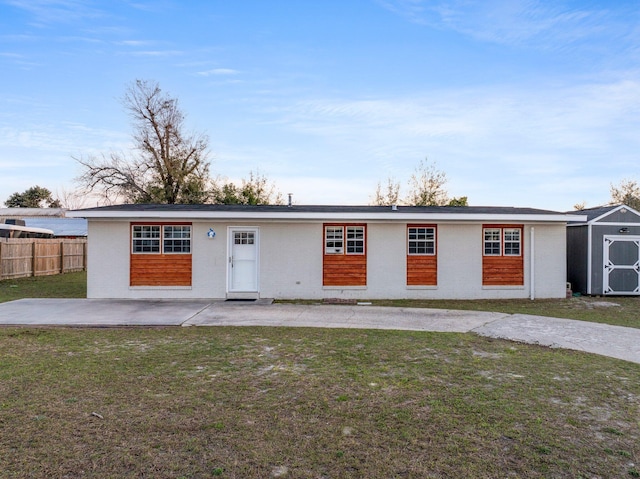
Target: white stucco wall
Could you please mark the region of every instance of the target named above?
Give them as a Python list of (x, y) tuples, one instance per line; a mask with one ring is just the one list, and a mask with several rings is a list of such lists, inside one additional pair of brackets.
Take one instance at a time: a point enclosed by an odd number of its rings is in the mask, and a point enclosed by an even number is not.
[(88, 221), (87, 275), (87, 297), (92, 298), (130, 298), (129, 285), (129, 227), (128, 223), (108, 221)]
[[(531, 246), (530, 225), (524, 226), (524, 243), (525, 285), (512, 287), (482, 287), (482, 224), (439, 224), (437, 229), (438, 285), (427, 287), (406, 287), (406, 223), (372, 223), (367, 224), (367, 287), (322, 287), (323, 224), (319, 222), (279, 223), (275, 222), (235, 223), (212, 221), (194, 221), (192, 236), (193, 274), (191, 287), (129, 287), (129, 260), (130, 242), (129, 221), (107, 221), (91, 220), (89, 224), (88, 272), (88, 298), (225, 298), (227, 294), (228, 252), (228, 227), (233, 226), (249, 226), (258, 228), (260, 241), (259, 262), (259, 291), (261, 297), (289, 299), (351, 298), (366, 299), (409, 298), (457, 299), (498, 298), (527, 298), (531, 294), (530, 271)], [(564, 297), (566, 277), (565, 225), (561, 224), (536, 224), (535, 229), (535, 297)], [(211, 227), (217, 236), (213, 240), (206, 236)]]
[[(536, 278), (534, 292), (536, 298), (566, 298), (567, 267), (566, 246), (566, 227), (555, 225), (538, 225), (534, 227), (535, 245), (535, 252), (534, 269)], [(530, 242), (530, 229), (527, 229), (527, 238)]]

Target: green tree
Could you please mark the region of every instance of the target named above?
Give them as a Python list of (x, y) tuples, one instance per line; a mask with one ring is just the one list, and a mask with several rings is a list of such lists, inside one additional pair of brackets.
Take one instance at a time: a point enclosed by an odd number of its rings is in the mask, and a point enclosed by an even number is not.
[(135, 149), (128, 157), (117, 153), (98, 157), (76, 158), (85, 171), (76, 180), (91, 192), (98, 190), (107, 197), (113, 197), (134, 203), (203, 203), (208, 200), (210, 183), (208, 153), (208, 139), (206, 135), (187, 132), (184, 125), (185, 116), (178, 104), (178, 100), (163, 92), (157, 83), (143, 80), (136, 80), (127, 90), (122, 100), (123, 106), (132, 118)]
[(462, 197), (457, 197), (451, 198), (447, 204), (447, 206), (469, 206), (467, 196), (460, 196)]
[(17, 192), (11, 195), (5, 202), (5, 206), (10, 207), (39, 208), (49, 207), (54, 208), (59, 208), (60, 204), (58, 200), (53, 199), (51, 191), (46, 188), (38, 186), (34, 186), (21, 193)]
[(612, 184), (610, 188), (611, 196), (611, 204), (624, 204), (640, 212), (640, 187), (635, 180), (625, 179), (619, 185), (615, 186)]
[(240, 185), (237, 185), (232, 182), (224, 182), (220, 185), (214, 186), (211, 196), (213, 202), (221, 204), (264, 205), (284, 204), (283, 195), (277, 189), (275, 184), (271, 183), (266, 176), (258, 171), (255, 172), (251, 171), (248, 179), (242, 179)]

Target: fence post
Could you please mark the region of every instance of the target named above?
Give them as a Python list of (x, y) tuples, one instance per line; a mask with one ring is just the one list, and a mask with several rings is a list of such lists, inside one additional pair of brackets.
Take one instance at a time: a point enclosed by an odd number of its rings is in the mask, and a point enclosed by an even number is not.
[(86, 240), (83, 244), (83, 270), (86, 271), (87, 271), (87, 255), (88, 243)]
[(3, 242), (0, 238), (0, 280), (4, 279), (3, 276), (4, 274), (2, 266), (3, 263), (2, 258), (2, 251), (3, 247), (2, 246)]
[(64, 254), (64, 240), (61, 240), (59, 244), (60, 250), (60, 273), (63, 274), (64, 272), (64, 261), (65, 257)]
[(37, 260), (36, 262), (37, 257), (36, 252), (37, 251), (35, 239), (32, 244), (32, 276), (35, 277), (36, 275), (36, 268)]

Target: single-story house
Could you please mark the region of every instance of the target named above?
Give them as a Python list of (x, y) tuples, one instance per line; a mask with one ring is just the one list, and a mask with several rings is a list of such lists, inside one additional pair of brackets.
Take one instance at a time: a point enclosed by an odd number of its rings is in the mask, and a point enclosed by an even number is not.
[(574, 291), (591, 295), (640, 295), (640, 213), (625, 205), (610, 205), (573, 212), (580, 215), (584, 218), (567, 223), (567, 263), (568, 279)]
[(72, 211), (67, 216), (88, 218), (88, 298), (101, 298), (324, 299), (377, 299), (406, 298), (410, 299), (545, 298), (563, 298), (566, 294), (566, 223), (581, 218), (565, 213), (527, 208), (496, 207), (308, 206), (180, 205), (117, 205)]

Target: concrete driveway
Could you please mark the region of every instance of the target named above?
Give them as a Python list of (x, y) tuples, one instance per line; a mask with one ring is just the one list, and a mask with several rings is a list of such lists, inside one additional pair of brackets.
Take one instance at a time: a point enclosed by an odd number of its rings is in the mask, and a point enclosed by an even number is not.
[(640, 329), (621, 327), (573, 320), (501, 313), (413, 308), (400, 308), (365, 306), (277, 304), (262, 300), (253, 303), (214, 301), (53, 299), (25, 299), (0, 304), (0, 325), (33, 326), (115, 327), (122, 326), (272, 326), (383, 329), (473, 333), (484, 336), (589, 352), (625, 360), (640, 364)]

